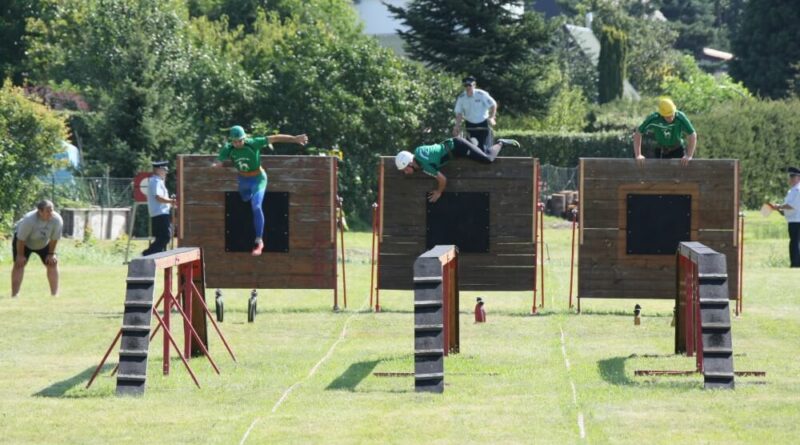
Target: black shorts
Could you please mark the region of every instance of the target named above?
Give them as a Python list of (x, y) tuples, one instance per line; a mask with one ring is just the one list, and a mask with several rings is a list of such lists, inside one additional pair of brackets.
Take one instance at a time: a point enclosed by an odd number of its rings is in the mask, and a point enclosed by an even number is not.
[[(30, 256), (34, 252), (38, 254), (42, 262), (42, 263), (46, 265), (46, 258), (49, 253), (49, 246), (46, 245), (44, 248), (37, 250), (28, 249), (27, 244), (24, 249), (24, 255), (27, 261)], [(16, 260), (17, 254), (17, 244), (18, 240), (15, 232), (12, 243), (12, 262)]]

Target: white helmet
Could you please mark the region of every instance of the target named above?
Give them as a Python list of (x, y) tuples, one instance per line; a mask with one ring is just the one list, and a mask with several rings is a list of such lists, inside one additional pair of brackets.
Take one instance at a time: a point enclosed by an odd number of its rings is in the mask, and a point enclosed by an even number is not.
[(407, 151), (400, 151), (395, 157), (395, 162), (398, 169), (401, 170), (405, 169), (414, 159), (414, 155)]

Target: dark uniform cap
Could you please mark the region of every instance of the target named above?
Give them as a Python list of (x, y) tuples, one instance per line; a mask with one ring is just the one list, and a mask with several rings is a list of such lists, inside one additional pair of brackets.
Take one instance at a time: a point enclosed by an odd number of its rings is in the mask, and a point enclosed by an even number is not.
[(476, 82), (476, 78), (473, 76), (466, 76), (462, 81), (465, 85), (468, 84), (473, 84)]
[(799, 169), (795, 167), (788, 167), (787, 169), (787, 173), (791, 176), (800, 176), (800, 169)]
[(152, 162), (152, 167), (155, 168), (162, 168), (168, 171), (169, 170), (168, 166), (169, 162), (167, 161), (156, 161)]

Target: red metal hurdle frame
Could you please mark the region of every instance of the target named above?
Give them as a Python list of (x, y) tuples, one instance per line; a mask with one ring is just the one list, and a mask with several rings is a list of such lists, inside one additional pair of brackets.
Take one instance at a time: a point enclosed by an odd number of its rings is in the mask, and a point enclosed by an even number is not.
[[(152, 305), (151, 313), (158, 323), (148, 339), (151, 343), (160, 329), (164, 328), (162, 373), (168, 376), (170, 369), (170, 344), (172, 345), (186, 368), (196, 386), (201, 387), (187, 359), (193, 356), (205, 355), (216, 373), (220, 373), (219, 369), (208, 351), (207, 340), (201, 338), (200, 330), (205, 338), (205, 317), (208, 317), (234, 362), (236, 357), (208, 308), (200, 291), (194, 283), (194, 279), (203, 277), (202, 251), (198, 248), (184, 248), (153, 255), (156, 273), (163, 269), (164, 289), (156, 303)], [(184, 337), (184, 345), (182, 353), (171, 327), (171, 309), (176, 309), (183, 319)], [(124, 333), (121, 327), (86, 386), (87, 390), (91, 386), (111, 352)], [(173, 268), (177, 268), (178, 284), (177, 293), (173, 294)], [(204, 313), (198, 315), (194, 311), (194, 302), (198, 302)], [(157, 308), (163, 303), (161, 316)], [(116, 373), (118, 365), (111, 374)]]

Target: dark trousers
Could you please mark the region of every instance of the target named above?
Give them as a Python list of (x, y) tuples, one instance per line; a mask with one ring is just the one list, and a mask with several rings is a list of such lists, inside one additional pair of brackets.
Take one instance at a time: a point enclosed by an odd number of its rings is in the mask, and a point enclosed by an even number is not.
[(682, 158), (685, 154), (685, 149), (681, 146), (676, 147), (657, 147), (655, 150), (655, 157), (661, 159), (677, 159)]
[(461, 137), (453, 138), (454, 146), (451, 154), (456, 157), (466, 157), (475, 161), (486, 164), (492, 163), (494, 161), (488, 156), (489, 148), (483, 149)]
[(790, 237), (789, 246), (790, 264), (792, 268), (800, 267), (800, 222), (789, 222), (788, 225), (789, 239)]
[(142, 252), (144, 256), (165, 251), (172, 235), (171, 230), (171, 220), (170, 215), (159, 215), (151, 218), (151, 224), (152, 232), (155, 238), (155, 239), (146, 250)]
[(488, 120), (478, 123), (472, 123), (468, 121), (465, 121), (465, 126), (468, 136), (477, 140), (477, 145), (482, 149), (486, 151), (493, 145), (493, 139), (489, 125)]

